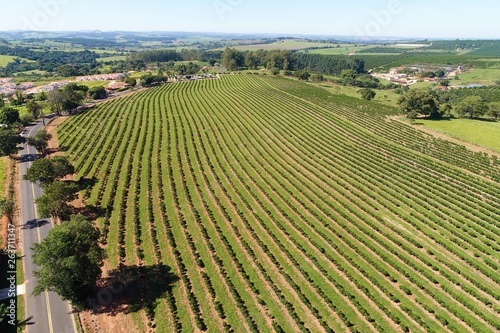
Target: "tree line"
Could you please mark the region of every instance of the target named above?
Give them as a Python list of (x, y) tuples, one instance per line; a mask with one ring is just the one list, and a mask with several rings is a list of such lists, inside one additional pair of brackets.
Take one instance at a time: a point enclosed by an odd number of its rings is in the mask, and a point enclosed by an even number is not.
[(95, 68), (99, 66), (96, 60), (100, 56), (92, 51), (53, 51), (33, 50), (29, 48), (17, 46), (16, 47), (0, 46), (0, 54), (23, 58), (34, 61), (30, 63), (19, 59), (15, 59), (4, 68), (0, 67), (0, 76), (9, 76), (17, 72), (29, 70), (39, 70), (51, 72), (55, 72), (59, 67), (67, 65), (74, 68), (79, 70), (71, 73), (73, 75), (64, 75), (67, 73), (60, 73), (64, 76), (83, 75)]
[(28, 139), (28, 144), (33, 144), (42, 156), (35, 160), (25, 174), (24, 179), (41, 186), (45, 192), (36, 201), (39, 215), (43, 217), (49, 217), (62, 222), (51, 230), (46, 238), (33, 246), (33, 261), (39, 268), (34, 274), (38, 281), (32, 294), (38, 295), (45, 291), (56, 291), (64, 300), (69, 300), (76, 309), (84, 309), (87, 300), (96, 288), (97, 282), (101, 275), (101, 269), (105, 255), (103, 250), (99, 245), (100, 231), (95, 227), (82, 215), (74, 215), (74, 207), (69, 203), (77, 199), (79, 188), (75, 182), (62, 181), (63, 178), (74, 173), (75, 169), (66, 157), (58, 156), (51, 158), (44, 157), (46, 146), (52, 136), (44, 130), (39, 130), (34, 137)]
[(310, 71), (322, 74), (339, 76), (342, 71), (347, 69), (355, 71), (357, 73), (361, 73), (365, 72), (364, 61), (358, 58), (347, 56), (334, 56), (291, 52), (287, 50), (267, 50), (249, 51), (243, 52), (236, 49), (226, 48), (221, 57), (221, 63), (229, 70), (233, 71), (241, 68), (256, 69), (261, 66), (270, 70), (274, 68), (281, 70), (300, 71)]
[(175, 62), (178, 61), (200, 61), (204, 62), (217, 61), (221, 58), (222, 51), (209, 50), (203, 51), (192, 49), (183, 49), (179, 51), (173, 50), (151, 50), (141, 51), (129, 54), (126, 61), (123, 65), (126, 67), (130, 67), (136, 69), (141, 69), (145, 67), (147, 63)]
[[(401, 111), (409, 118), (413, 119), (422, 116), (434, 119), (452, 116), (453, 112), (460, 117), (464, 118), (475, 119), (485, 116), (489, 116), (497, 119), (500, 115), (500, 108), (498, 104), (488, 103), (486, 99), (479, 95), (467, 94), (458, 100), (450, 100), (448, 95), (442, 95), (430, 89), (415, 89), (409, 91), (404, 95), (399, 98), (398, 103)], [(457, 90), (464, 91), (469, 89), (459, 89)]]

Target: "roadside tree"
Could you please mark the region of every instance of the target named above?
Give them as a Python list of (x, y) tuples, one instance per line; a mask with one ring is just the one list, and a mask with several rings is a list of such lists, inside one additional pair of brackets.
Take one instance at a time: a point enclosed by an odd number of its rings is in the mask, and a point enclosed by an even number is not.
[(102, 272), (103, 261), (105, 254), (103, 250), (99, 245), (100, 232), (81, 216), (72, 216), (70, 222), (65, 222), (51, 230), (43, 242), (33, 245), (33, 262), (41, 268), (33, 273), (37, 279), (37, 284), (33, 292), (35, 296), (45, 291), (54, 291), (64, 299), (69, 301), (78, 310), (85, 308), (87, 299), (95, 289)]
[(25, 180), (28, 180), (33, 183), (37, 183), (44, 187), (48, 186), (53, 182), (61, 179), (66, 176), (74, 173), (74, 167), (70, 163), (66, 157), (61, 156), (57, 156), (50, 159), (45, 158), (37, 159), (27, 171), (24, 177)]
[(41, 154), (45, 154), (46, 150), (49, 141), (52, 137), (52, 135), (48, 133), (44, 130), (40, 130), (32, 137), (27, 138), (27, 143), (30, 145), (35, 147), (37, 151)]
[(10, 129), (4, 127), (0, 127), (0, 156), (10, 156), (15, 154), (21, 149), (17, 146), (25, 142), (25, 138), (21, 137), (16, 130)]
[(19, 112), (17, 109), (9, 107), (4, 107), (0, 112), (0, 124), (3, 124), (8, 126), (12, 126), (20, 123), (20, 119)]
[(107, 93), (104, 87), (93, 87), (88, 92), (90, 97), (95, 100), (101, 99), (105, 99), (107, 97)]
[(43, 106), (38, 103), (34, 100), (30, 100), (26, 105), (26, 107), (31, 116), (35, 119), (37, 119), (41, 116), (43, 108)]
[(63, 220), (69, 218), (74, 209), (67, 203), (76, 199), (77, 197), (78, 187), (74, 184), (67, 184), (59, 181), (55, 181), (44, 188), (44, 194), (37, 199), (36, 200), (38, 207), (39, 214), (43, 217), (49, 217)]

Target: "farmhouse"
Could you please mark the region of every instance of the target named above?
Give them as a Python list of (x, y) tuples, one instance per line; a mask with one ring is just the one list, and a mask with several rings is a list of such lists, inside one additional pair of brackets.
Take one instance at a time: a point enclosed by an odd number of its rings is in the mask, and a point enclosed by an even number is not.
[(129, 88), (131, 86), (127, 83), (123, 82), (110, 82), (107, 87), (104, 88), (108, 91), (115, 91), (117, 90)]

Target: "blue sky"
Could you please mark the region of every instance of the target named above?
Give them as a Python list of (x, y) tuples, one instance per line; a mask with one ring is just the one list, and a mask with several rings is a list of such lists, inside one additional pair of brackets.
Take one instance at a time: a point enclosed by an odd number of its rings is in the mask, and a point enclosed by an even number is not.
[(329, 0), (286, 1), (270, 0), (122, 0), (35, 0), (5, 1), (1, 3), (2, 15), (0, 22), (0, 30), (78, 30), (177, 31), (300, 34), (382, 36), (445, 38), (500, 38), (500, 1), (496, 0), (370, 0), (349, 0), (345, 1)]

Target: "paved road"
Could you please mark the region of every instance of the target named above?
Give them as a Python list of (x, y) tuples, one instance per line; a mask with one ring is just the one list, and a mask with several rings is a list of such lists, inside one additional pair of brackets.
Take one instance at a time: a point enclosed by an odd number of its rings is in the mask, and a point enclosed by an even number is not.
[[(23, 261), (27, 283), (26, 284), (26, 317), (30, 318), (27, 327), (28, 333), (72, 333), (76, 332), (75, 326), (68, 302), (63, 302), (58, 295), (53, 292), (45, 292), (35, 298), (31, 295), (36, 282), (33, 276), (34, 265), (32, 261), (32, 252), (31, 248), (33, 244), (41, 241), (53, 227), (53, 222), (49, 219), (45, 219), (38, 216), (34, 199), (41, 195), (42, 191), (38, 186), (34, 185), (29, 182), (22, 179), (27, 170), (36, 156), (36, 151), (34, 147), (26, 145), (20, 152), (21, 161), (20, 166), (21, 208), (23, 249), (25, 257)], [(42, 126), (42, 122), (38, 122), (33, 125), (28, 127), (24, 130), (22, 135), (26, 137), (34, 135)]]

